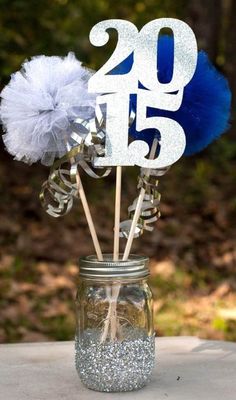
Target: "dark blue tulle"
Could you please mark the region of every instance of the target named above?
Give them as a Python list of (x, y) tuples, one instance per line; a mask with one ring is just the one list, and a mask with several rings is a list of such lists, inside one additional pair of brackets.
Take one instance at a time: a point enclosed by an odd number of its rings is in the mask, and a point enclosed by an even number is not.
[[(197, 65), (193, 78), (185, 88), (181, 107), (175, 112), (165, 111), (158, 109), (148, 108), (147, 112), (147, 116), (159, 116), (171, 118), (178, 122), (184, 130), (186, 137), (186, 142), (185, 155), (191, 155), (202, 150), (229, 128), (231, 98), (231, 94), (227, 80), (221, 75), (211, 63), (207, 55), (204, 51), (199, 51)], [(167, 83), (171, 80), (173, 69), (173, 37), (165, 35), (160, 37), (158, 47), (158, 78), (161, 83)], [(155, 129), (149, 129), (139, 132), (135, 130), (135, 122), (130, 129), (130, 135), (136, 139), (144, 140), (151, 146), (153, 138), (157, 133)], [(111, 73), (120, 74), (128, 72), (132, 66), (133, 60), (132, 54)], [(131, 108), (136, 109), (136, 95), (131, 95)]]

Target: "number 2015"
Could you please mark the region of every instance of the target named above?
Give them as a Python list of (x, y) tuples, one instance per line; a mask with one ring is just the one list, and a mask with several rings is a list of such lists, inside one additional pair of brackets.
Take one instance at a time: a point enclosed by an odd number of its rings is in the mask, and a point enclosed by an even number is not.
[[(90, 41), (95, 46), (104, 46), (109, 40), (108, 29), (112, 28), (116, 30), (118, 34), (117, 46), (109, 59), (89, 80), (89, 92), (104, 94), (97, 97), (97, 103), (107, 103), (106, 150), (106, 156), (95, 159), (95, 165), (99, 166), (110, 165), (136, 165), (149, 168), (161, 168), (172, 164), (180, 158), (185, 149), (185, 137), (182, 127), (175, 121), (169, 118), (159, 117), (146, 117), (147, 107), (159, 108), (172, 111), (178, 110), (182, 102), (184, 88), (190, 81), (195, 71), (197, 60), (197, 45), (194, 33), (185, 22), (171, 18), (160, 18), (147, 23), (139, 32), (135, 25), (128, 21), (116, 19), (101, 21), (93, 27), (90, 33)], [(136, 127), (138, 131), (149, 128), (154, 128), (159, 131), (161, 137), (159, 154), (157, 158), (149, 161), (146, 157), (150, 149), (145, 142), (137, 140), (128, 145), (129, 96), (132, 92), (137, 94)], [(157, 43), (162, 28), (170, 28), (173, 34), (174, 44), (173, 71), (171, 80), (167, 83), (159, 83), (157, 71), (158, 49)], [(131, 70), (125, 74), (108, 74), (127, 58), (133, 52), (133, 64)], [(146, 88), (139, 90), (139, 82)], [(175, 145), (178, 139), (178, 146)]]

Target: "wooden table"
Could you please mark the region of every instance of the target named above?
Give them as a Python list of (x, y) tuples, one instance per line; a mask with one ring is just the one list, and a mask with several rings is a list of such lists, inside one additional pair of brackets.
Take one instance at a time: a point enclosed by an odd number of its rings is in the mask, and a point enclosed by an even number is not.
[(145, 400), (236, 400), (236, 343), (203, 340), (193, 337), (169, 337), (156, 339), (156, 366), (151, 383), (146, 387), (136, 392), (108, 394), (90, 391), (81, 384), (74, 367), (74, 342), (62, 342), (0, 345), (0, 400), (95, 400), (105, 399), (110, 400), (124, 400), (128, 399)]

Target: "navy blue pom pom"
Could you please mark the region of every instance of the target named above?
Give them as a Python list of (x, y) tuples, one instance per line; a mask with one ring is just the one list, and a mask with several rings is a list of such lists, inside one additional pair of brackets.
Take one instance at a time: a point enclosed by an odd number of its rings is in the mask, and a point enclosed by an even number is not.
[[(216, 139), (229, 128), (231, 98), (231, 94), (227, 80), (220, 74), (212, 64), (204, 51), (198, 52), (198, 59), (195, 73), (192, 79), (184, 89), (184, 92), (182, 104), (178, 111), (174, 112), (166, 111), (158, 109), (148, 108), (147, 116), (159, 116), (171, 118), (178, 122), (184, 130), (186, 137), (186, 142), (185, 155), (191, 155), (202, 150), (209, 145), (212, 141)], [(161, 83), (166, 83), (171, 80), (173, 69), (173, 37), (165, 35), (160, 37), (158, 45), (158, 61), (157, 70), (158, 78)], [(151, 146), (153, 139), (156, 134), (156, 130), (150, 129), (140, 132), (135, 131), (135, 122), (130, 129), (130, 135), (136, 139), (144, 140)], [(112, 73), (125, 73), (131, 68), (133, 61), (132, 55), (116, 68)], [(136, 105), (136, 100), (135, 96), (131, 96), (131, 106), (135, 111)]]

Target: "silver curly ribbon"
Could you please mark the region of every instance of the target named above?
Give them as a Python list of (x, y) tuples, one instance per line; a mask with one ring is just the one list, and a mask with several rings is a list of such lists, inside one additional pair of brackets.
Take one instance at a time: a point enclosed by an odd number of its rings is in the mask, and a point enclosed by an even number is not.
[[(67, 144), (68, 152), (53, 164), (47, 181), (43, 183), (39, 197), (43, 207), (48, 214), (54, 217), (62, 216), (68, 213), (72, 207), (74, 198), (78, 198), (78, 188), (76, 180), (77, 169), (79, 165), (89, 176), (97, 179), (105, 177), (110, 173), (111, 168), (98, 168), (95, 169), (92, 162), (95, 157), (104, 156), (104, 140), (105, 136), (104, 127), (104, 119), (101, 108), (98, 105), (94, 118), (85, 120), (78, 118), (71, 124), (72, 132), (70, 140)], [(96, 171), (100, 169), (101, 173)]]
[[(158, 190), (158, 186), (159, 180), (156, 178), (165, 174), (170, 167), (165, 168), (156, 170), (151, 170), (149, 176), (146, 175), (146, 169), (141, 168), (141, 172), (138, 181), (138, 189), (145, 188), (145, 193), (144, 200), (142, 206), (140, 216), (135, 231), (134, 237), (137, 238), (143, 234), (144, 230), (151, 231), (154, 229), (153, 224), (159, 219), (161, 214), (159, 208), (161, 196)], [(128, 208), (129, 219), (121, 222), (120, 225), (120, 237), (128, 238), (132, 223), (133, 218), (136, 208), (138, 196), (134, 201)]]

